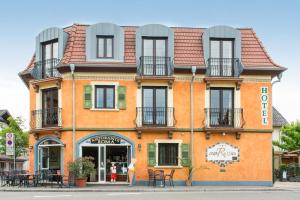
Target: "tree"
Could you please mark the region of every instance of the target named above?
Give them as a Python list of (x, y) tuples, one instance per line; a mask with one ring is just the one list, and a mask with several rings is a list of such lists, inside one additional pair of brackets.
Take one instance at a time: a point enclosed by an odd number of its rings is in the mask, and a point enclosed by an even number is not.
[(280, 138), (280, 141), (273, 141), (273, 145), (274, 145), (284, 150), (290, 151), (300, 149), (300, 121), (297, 121), (290, 124), (288, 124), (282, 127), (281, 132), (282, 130), (282, 134)]
[(24, 132), (22, 128), (24, 128), (24, 121), (20, 118), (15, 118), (9, 117), (8, 119), (9, 123), (7, 127), (1, 127), (3, 128), (0, 132), (0, 154), (5, 154), (6, 150), (6, 133), (14, 133), (15, 140), (15, 144), (16, 156), (17, 157), (23, 154), (24, 153), (26, 153), (29, 143), (29, 136), (28, 132)]

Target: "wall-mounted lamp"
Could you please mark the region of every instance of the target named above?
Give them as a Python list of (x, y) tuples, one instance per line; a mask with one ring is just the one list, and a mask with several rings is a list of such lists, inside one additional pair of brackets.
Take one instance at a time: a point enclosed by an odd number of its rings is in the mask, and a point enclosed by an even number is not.
[(224, 136), (227, 134), (224, 132), (221, 134)]
[(138, 144), (138, 150), (140, 153), (142, 146), (141, 144)]
[(29, 147), (29, 151), (32, 152), (33, 148), (33, 146), (31, 144)]

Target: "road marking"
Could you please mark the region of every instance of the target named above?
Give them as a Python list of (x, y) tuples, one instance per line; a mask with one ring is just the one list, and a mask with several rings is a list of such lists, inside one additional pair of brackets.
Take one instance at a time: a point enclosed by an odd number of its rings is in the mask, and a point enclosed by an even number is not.
[(72, 197), (72, 195), (50, 195), (52, 196), (48, 195), (50, 196), (32, 196), (35, 198), (50, 198), (63, 197)]
[(139, 195), (142, 193), (110, 193), (105, 195), (110, 196), (116, 196), (129, 195)]

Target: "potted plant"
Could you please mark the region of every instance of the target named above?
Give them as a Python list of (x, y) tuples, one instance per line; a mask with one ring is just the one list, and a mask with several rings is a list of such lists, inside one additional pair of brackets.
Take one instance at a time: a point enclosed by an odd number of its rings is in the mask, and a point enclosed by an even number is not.
[[(183, 166), (187, 167), (187, 175), (186, 186), (192, 186), (192, 176), (195, 170), (195, 169), (192, 165), (192, 163), (190, 159), (188, 159), (187, 162), (188, 163)], [(181, 161), (182, 163), (182, 158)]]
[(80, 157), (75, 160), (76, 161), (69, 162), (69, 163), (68, 167), (70, 172), (75, 175), (75, 185), (78, 187), (85, 187), (86, 185), (87, 178), (94, 169), (95, 166), (93, 162), (92, 163), (93, 158), (91, 157)]

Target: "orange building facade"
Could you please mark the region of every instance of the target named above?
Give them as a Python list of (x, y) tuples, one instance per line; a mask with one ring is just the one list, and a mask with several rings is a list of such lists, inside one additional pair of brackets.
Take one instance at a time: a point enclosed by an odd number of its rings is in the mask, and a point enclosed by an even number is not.
[(224, 26), (216, 26), (209, 28), (175, 28), (154, 24), (139, 27), (123, 26), (107, 23), (99, 23), (92, 25), (83, 25), (77, 24), (64, 28), (50, 28), (43, 31), (36, 36), (36, 47), (35, 54), (27, 68), (19, 74), (30, 90), (30, 169), (32, 173), (41, 170), (56, 170), (68, 176), (68, 163), (77, 157), (90, 156), (95, 164), (94, 172), (88, 177), (88, 182), (100, 184), (110, 182), (110, 167), (112, 162), (117, 165), (117, 182), (127, 182), (127, 168), (132, 158), (137, 158), (135, 180), (136, 185), (148, 185), (148, 169), (163, 170), (166, 174), (175, 168), (174, 185), (184, 185), (188, 175), (188, 166), (194, 166), (194, 172), (192, 178), (193, 185), (251, 185), (272, 186), (272, 79), (278, 77), (286, 69), (272, 62), (253, 30), (248, 28), (240, 29)]

